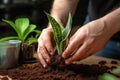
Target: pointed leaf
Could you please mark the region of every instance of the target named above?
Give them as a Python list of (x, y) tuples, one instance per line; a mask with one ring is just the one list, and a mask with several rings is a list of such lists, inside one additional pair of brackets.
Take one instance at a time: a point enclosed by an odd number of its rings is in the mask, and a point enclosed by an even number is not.
[(60, 48), (60, 44), (56, 44), (57, 52), (60, 56), (61, 53)]
[(59, 49), (59, 55), (61, 55), (64, 50), (66, 46), (66, 40), (62, 40), (60, 43), (59, 47), (60, 51)]
[(66, 27), (65, 28), (63, 31), (62, 39), (63, 37), (64, 41), (68, 36), (70, 33), (72, 25), (72, 17), (70, 13), (69, 15)]
[(64, 50), (66, 46), (66, 40), (68, 36), (70, 33), (72, 25), (72, 18), (71, 14), (69, 14), (68, 21), (66, 26), (64, 30), (63, 29), (62, 40), (60, 43), (60, 53), (61, 55)]
[(61, 40), (62, 40), (62, 29), (60, 25), (52, 16), (47, 13), (46, 14), (52, 26), (54, 35), (54, 38), (57, 44), (59, 45)]

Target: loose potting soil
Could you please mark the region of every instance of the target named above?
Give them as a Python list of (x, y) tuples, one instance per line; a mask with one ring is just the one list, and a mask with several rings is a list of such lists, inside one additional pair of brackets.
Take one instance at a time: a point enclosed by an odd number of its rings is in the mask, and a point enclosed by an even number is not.
[(16, 68), (5, 70), (0, 70), (0, 75), (4, 76), (6, 77), (0, 77), (0, 80), (98, 80), (98, 76), (104, 73), (108, 72), (112, 69), (116, 67), (111, 67), (105, 66), (106, 62), (105, 61), (101, 61), (97, 64), (88, 65), (86, 64), (74, 64), (68, 65), (63, 68), (58, 67), (54, 66), (46, 68), (46, 69), (42, 67), (40, 63), (38, 62), (30, 64), (25, 64), (21, 65)]

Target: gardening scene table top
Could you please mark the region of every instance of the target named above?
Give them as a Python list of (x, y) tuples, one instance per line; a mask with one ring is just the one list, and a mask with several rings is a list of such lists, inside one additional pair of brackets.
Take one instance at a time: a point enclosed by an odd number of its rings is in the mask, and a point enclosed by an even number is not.
[[(17, 67), (12, 69), (4, 70), (0, 70), (0, 80), (56, 80), (56, 78), (60, 80), (61, 80), (97, 80), (92, 77), (86, 79), (86, 77), (80, 77), (80, 78), (77, 76), (73, 78), (75, 79), (70, 78), (70, 77), (67, 79), (66, 75), (64, 75), (63, 74), (62, 72), (64, 72), (66, 73), (64, 74), (66, 74), (68, 73), (64, 70), (61, 71), (60, 69), (60, 72), (57, 76), (57, 70), (53, 69), (55, 71), (52, 73), (49, 71), (50, 69), (39, 70), (41, 68), (43, 68), (39, 66), (39, 62), (35, 62), (37, 63), (33, 63), (20, 65)], [(95, 56), (91, 56), (81, 61), (78, 61), (74, 63), (77, 64), (81, 64), (85, 67), (87, 67), (84, 65), (103, 64), (110, 67), (116, 67), (120, 66), (120, 61), (118, 60), (107, 58)], [(74, 76), (76, 75), (72, 73), (72, 74), (67, 75), (67, 76), (74, 75)], [(82, 67), (81, 68), (81, 69), (85, 70), (87, 69)], [(43, 74), (46, 74), (47, 72), (47, 77)], [(50, 79), (53, 77), (55, 79)], [(96, 70), (95, 68), (94, 72)], [(93, 71), (92, 74), (94, 74)], [(51, 73), (52, 75), (52, 76), (50, 75)], [(97, 69), (99, 69), (98, 67)], [(47, 71), (44, 71), (45, 70)], [(54, 73), (56, 74), (53, 74)], [(56, 76), (58, 77), (55, 77)], [(20, 78), (17, 78), (18, 77)]]
[(96, 56), (91, 56), (81, 61), (76, 62), (76, 63), (81, 64), (97, 64), (101, 61), (105, 62), (103, 61), (105, 61), (106, 65), (109, 66), (120, 66), (120, 60), (119, 60), (108, 58)]

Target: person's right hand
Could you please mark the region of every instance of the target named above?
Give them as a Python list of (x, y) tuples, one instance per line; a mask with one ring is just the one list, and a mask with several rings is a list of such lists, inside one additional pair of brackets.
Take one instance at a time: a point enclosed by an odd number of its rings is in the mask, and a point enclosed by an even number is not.
[(48, 67), (48, 62), (49, 64), (52, 55), (54, 55), (55, 51), (55, 43), (53, 34), (52, 27), (50, 27), (43, 29), (43, 30), (39, 38), (38, 39), (38, 46), (37, 53), (40, 60), (40, 62), (44, 68)]

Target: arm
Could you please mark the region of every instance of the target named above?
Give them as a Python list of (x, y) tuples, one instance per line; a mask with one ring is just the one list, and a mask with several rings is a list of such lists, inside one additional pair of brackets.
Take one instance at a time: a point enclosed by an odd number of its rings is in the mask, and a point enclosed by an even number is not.
[[(56, 51), (55, 46), (55, 41), (54, 41), (52, 28), (50, 24), (48, 24), (48, 27), (44, 29), (43, 30), (39, 38), (38, 39), (38, 46), (37, 53), (41, 63), (43, 66), (43, 67), (47, 67), (49, 62), (50, 62), (51, 56), (55, 54), (55, 49)], [(62, 24), (60, 25), (64, 27), (65, 23), (66, 24), (68, 13), (71, 12), (72, 14), (73, 15), (75, 11), (77, 4), (79, 0), (54, 0), (53, 7), (52, 5), (51, 15), (60, 23)]]
[(103, 49), (104, 47), (112, 36), (119, 31), (120, 31), (120, 8), (119, 8), (115, 10), (103, 17), (99, 19), (93, 21), (85, 25), (79, 29), (78, 30), (70, 39), (69, 43), (66, 49), (63, 53), (62, 56), (66, 59), (66, 63), (69, 64), (75, 61), (84, 59), (85, 58)]
[[(120, 7), (115, 10), (102, 18), (104, 19), (106, 28), (109, 28), (111, 32), (112, 31), (112, 34), (115, 34), (116, 32), (120, 31)], [(110, 27), (110, 28), (109, 27)]]
[(77, 5), (79, 1), (80, 0), (54, 0), (54, 3), (52, 7), (51, 14), (56, 20), (64, 26), (66, 25), (67, 19), (69, 13), (70, 11), (72, 15), (74, 15)]

